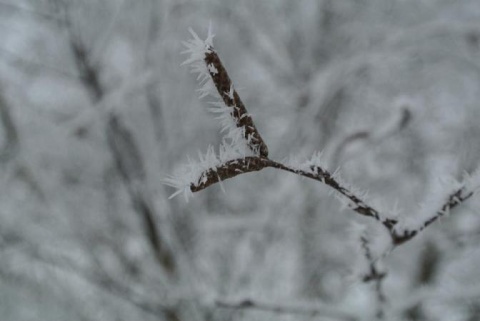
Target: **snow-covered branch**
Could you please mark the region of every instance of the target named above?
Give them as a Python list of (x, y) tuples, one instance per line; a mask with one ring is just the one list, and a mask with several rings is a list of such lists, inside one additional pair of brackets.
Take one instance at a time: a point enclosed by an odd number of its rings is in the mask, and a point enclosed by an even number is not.
[(415, 227), (408, 227), (396, 226), (391, 232), (392, 237), (395, 245), (399, 245), (408, 241), (414, 237), (429, 226), (440, 218), (450, 213), (450, 211), (467, 200), (475, 194), (478, 187), (473, 187), (469, 188), (465, 186), (450, 194), (450, 195), (445, 203), (441, 207), (439, 211), (435, 213), (432, 217), (422, 222)]
[[(195, 32), (190, 29), (193, 39), (183, 43), (188, 49), (183, 52), (190, 55), (184, 64), (191, 64), (193, 73), (197, 73), (201, 85), (200, 92), (202, 96), (219, 94), (221, 101), (214, 103), (213, 112), (218, 113), (224, 130), (227, 131), (220, 147), (219, 156), (211, 146), (206, 155), (200, 155), (200, 162), (190, 162), (180, 174), (172, 176), (165, 180), (166, 184), (174, 187), (178, 190), (171, 197), (184, 192), (187, 198), (190, 193), (200, 191), (212, 185), (237, 176), (241, 174), (261, 170), (268, 167), (284, 170), (295, 174), (313, 179), (327, 185), (335, 191), (344, 205), (362, 216), (367, 216), (381, 223), (388, 231), (392, 239), (393, 246), (397, 246), (410, 240), (434, 222), (471, 197), (479, 187), (474, 185), (480, 175), (476, 174), (477, 179), (471, 179), (451, 194), (435, 215), (413, 226), (403, 223), (399, 219), (383, 215), (376, 209), (364, 201), (367, 195), (351, 187), (341, 179), (337, 171), (330, 173), (320, 161), (320, 155), (314, 155), (311, 160), (304, 163), (286, 164), (269, 159), (267, 146), (261, 137), (252, 119), (234, 88), (230, 79), (217, 54), (214, 50), (212, 41), (214, 36), (210, 28), (206, 40), (201, 40)], [(400, 117), (380, 131), (379, 137), (384, 137), (405, 127), (411, 117), (408, 108), (402, 108)], [(212, 93), (215, 87), (217, 93)]]
[[(202, 84), (202, 88), (199, 90), (202, 96), (213, 95), (212, 90), (212, 83), (221, 99), (222, 100), (214, 104), (219, 110), (211, 110), (219, 113), (218, 118), (221, 120), (225, 130), (232, 132), (236, 128), (241, 129), (243, 137), (254, 154), (264, 157), (268, 157), (268, 149), (256, 127), (250, 115), (235, 89), (231, 80), (218, 55), (213, 47), (213, 34), (210, 27), (206, 41), (201, 40), (197, 34), (190, 28), (193, 39), (183, 43), (188, 48), (183, 53), (191, 55), (183, 64), (191, 64), (193, 72), (198, 74), (198, 78)], [(235, 141), (235, 138), (229, 137)]]

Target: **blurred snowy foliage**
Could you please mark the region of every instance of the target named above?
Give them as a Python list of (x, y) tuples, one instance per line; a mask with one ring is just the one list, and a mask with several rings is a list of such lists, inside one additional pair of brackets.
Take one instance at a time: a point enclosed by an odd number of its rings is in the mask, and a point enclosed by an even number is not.
[[(480, 2), (476, 0), (391, 0), (207, 1), (145, 0), (138, 1), (6, 0), (0, 1), (0, 314), (4, 320), (312, 320), (312, 309), (319, 320), (373, 320), (380, 304), (387, 320), (480, 320), (480, 199), (475, 196), (404, 245), (385, 255), (388, 237), (375, 222), (339, 208), (338, 201), (318, 182), (271, 170), (224, 181), (225, 194), (215, 185), (193, 196), (188, 204), (181, 198), (168, 199), (173, 191), (161, 183), (192, 153), (222, 144), (224, 123), (208, 113), (209, 99), (198, 100), (198, 82), (182, 64), (189, 27), (205, 38), (210, 20), (214, 26), (215, 47), (269, 148), (272, 159), (306, 159), (319, 150), (308, 164), (320, 162), (331, 172), (339, 168), (342, 179), (368, 194), (368, 198), (385, 210), (382, 214), (415, 223), (434, 214), (467, 173), (471, 187), (478, 187), (480, 143)], [(373, 260), (386, 275), (381, 285), (387, 302), (379, 304), (374, 284), (361, 281), (370, 267), (358, 238), (368, 234)], [(238, 303), (246, 299), (265, 303), (258, 310), (246, 304), (236, 308), (214, 304), (220, 299)], [(222, 158), (210, 149), (202, 167)], [(118, 119), (118, 131), (111, 130), (112, 119)]]

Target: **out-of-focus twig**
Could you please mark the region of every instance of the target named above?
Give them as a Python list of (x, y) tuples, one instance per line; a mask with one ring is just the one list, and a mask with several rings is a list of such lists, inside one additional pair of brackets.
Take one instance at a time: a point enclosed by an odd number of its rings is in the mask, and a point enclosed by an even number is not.
[(161, 235), (155, 219), (156, 215), (152, 205), (149, 200), (145, 197), (146, 192), (142, 189), (142, 185), (145, 178), (145, 172), (142, 160), (140, 154), (131, 134), (126, 127), (115, 115), (111, 115), (109, 120), (107, 134), (108, 140), (118, 171), (125, 183), (135, 209), (141, 215), (143, 220), (147, 238), (154, 250), (157, 259), (169, 274), (172, 275), (176, 272), (176, 263), (172, 252), (163, 239)]
[(58, 68), (54, 66), (48, 65), (44, 63), (34, 61), (28, 58), (23, 57), (19, 54), (11, 51), (4, 48), (0, 48), (0, 56), (3, 56), (3, 58), (13, 65), (17, 66), (25, 72), (30, 74), (35, 73), (39, 71), (45, 72), (45, 71), (56, 75), (66, 79), (70, 79), (74, 81), (78, 81), (78, 77), (74, 74), (64, 70)]
[[(174, 254), (167, 245), (156, 223), (156, 215), (152, 203), (148, 198), (145, 191), (142, 187), (145, 182), (145, 173), (141, 155), (131, 133), (115, 114), (111, 113), (107, 117), (107, 136), (110, 149), (118, 171), (126, 186), (133, 205), (137, 213), (141, 216), (146, 233), (147, 240), (151, 246), (157, 260), (167, 273), (172, 275), (176, 272), (175, 265)], [(102, 85), (100, 79), (100, 71), (98, 67), (92, 64), (92, 60), (89, 52), (79, 37), (69, 28), (70, 38), (70, 45), (74, 56), (75, 62), (80, 73), (82, 82), (89, 93), (93, 102), (98, 102), (106, 96), (106, 91)], [(66, 24), (70, 27), (70, 22)]]
[(50, 13), (44, 12), (34, 9), (16, 4), (10, 3), (8, 3), (4, 1), (0, 1), (0, 7), (7, 8), (5, 9), (15, 11), (27, 14), (41, 19), (54, 21), (58, 23), (63, 21), (59, 17)]
[(387, 302), (387, 299), (383, 289), (383, 281), (386, 275), (386, 273), (379, 270), (377, 266), (377, 260), (373, 256), (370, 247), (369, 241), (365, 235), (360, 236), (360, 243), (369, 266), (369, 273), (364, 276), (363, 281), (366, 282), (375, 282), (375, 290), (377, 302), (377, 309), (376, 316), (378, 320), (384, 320), (385, 316), (385, 306)]
[(12, 158), (16, 152), (18, 145), (18, 133), (15, 125), (8, 105), (4, 98), (1, 89), (0, 92), (0, 121), (2, 126), (4, 145), (0, 149), (0, 164)]
[[(363, 130), (350, 134), (339, 142), (332, 153), (332, 164), (339, 164), (339, 161), (347, 148), (354, 143), (361, 141), (371, 147), (375, 146), (403, 130), (412, 121), (412, 114), (409, 108), (404, 106), (399, 109), (399, 115), (393, 115), (396, 119), (388, 121), (391, 124), (388, 124), (379, 130), (375, 128), (371, 130)], [(369, 150), (368, 148), (363, 148), (362, 152), (365, 152)]]
[(338, 320), (355, 321), (359, 319), (355, 316), (346, 312), (324, 305), (317, 303), (311, 304), (299, 303), (297, 304), (289, 302), (288, 303), (284, 302), (277, 303), (263, 302), (256, 300), (247, 299), (238, 301), (216, 300), (215, 303), (216, 307), (238, 310), (264, 311), (279, 314), (283, 314), (302, 315), (312, 317), (320, 316), (337, 319)]
[[(78, 264), (63, 256), (55, 255), (50, 254), (27, 241), (23, 239), (19, 238), (16, 242), (11, 244), (8, 248), (10, 251), (9, 255), (15, 252), (25, 255), (33, 260), (32, 264), (43, 264), (52, 269), (56, 269), (68, 275), (76, 277), (82, 280), (88, 284), (101, 291), (133, 306), (147, 313), (155, 315), (162, 315), (171, 308), (167, 305), (163, 305), (158, 302), (152, 302), (145, 297), (141, 297), (138, 293), (134, 293), (129, 287), (116, 280), (111, 279), (107, 274), (100, 274), (81, 268)], [(13, 272), (9, 269), (0, 269), (6, 277)], [(3, 253), (4, 257), (8, 254)]]

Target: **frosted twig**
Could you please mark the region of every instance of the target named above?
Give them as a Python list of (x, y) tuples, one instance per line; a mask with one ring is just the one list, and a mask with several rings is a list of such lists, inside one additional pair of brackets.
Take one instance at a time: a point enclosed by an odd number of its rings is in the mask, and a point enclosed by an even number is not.
[(220, 181), (235, 177), (241, 174), (262, 170), (267, 167), (281, 169), (302, 176), (316, 180), (332, 188), (344, 197), (349, 201), (348, 207), (360, 215), (370, 217), (381, 223), (389, 232), (392, 238), (393, 245), (398, 246), (410, 240), (423, 230), (454, 208), (474, 195), (474, 191), (468, 190), (464, 187), (458, 190), (449, 196), (446, 202), (436, 214), (422, 223), (419, 227), (400, 227), (397, 219), (382, 217), (376, 209), (369, 205), (340, 182), (337, 176), (319, 166), (312, 165), (307, 169), (297, 168), (263, 157), (250, 156), (228, 161), (207, 169), (200, 173), (195, 181), (191, 182), (189, 188), (190, 192), (198, 192)]
[(381, 217), (380, 213), (375, 209), (367, 204), (361, 199), (340, 183), (336, 175), (332, 174), (326, 170), (319, 166), (311, 165), (309, 170), (295, 168), (278, 163), (275, 162), (273, 167), (281, 169), (303, 176), (319, 181), (324, 184), (326, 184), (345, 197), (350, 201), (349, 208), (361, 215), (373, 218), (383, 224), (389, 231), (397, 222), (397, 220)]
[[(219, 118), (228, 134), (224, 138), (220, 150), (228, 150), (217, 157), (211, 148), (200, 164), (190, 164), (190, 169), (186, 171), (184, 176), (166, 178), (165, 183), (178, 189), (172, 197), (184, 191), (187, 198), (190, 193), (200, 191), (212, 185), (241, 174), (261, 170), (267, 167), (276, 168), (316, 180), (332, 188), (346, 206), (360, 215), (369, 217), (381, 223), (388, 231), (392, 239), (393, 246), (398, 246), (410, 240), (430, 225), (473, 195), (475, 190), (466, 186), (461, 187), (451, 194), (435, 215), (414, 227), (410, 227), (399, 224), (399, 220), (382, 216), (375, 208), (369, 205), (362, 199), (361, 194), (346, 185), (335, 172), (331, 174), (316, 162), (318, 155), (308, 162), (300, 166), (287, 165), (268, 158), (268, 149), (233, 85), (217, 53), (213, 48), (213, 35), (210, 29), (206, 39), (202, 41), (194, 31), (190, 29), (193, 39), (183, 43), (188, 48), (184, 52), (190, 56), (183, 64), (191, 64), (192, 71), (197, 74), (202, 86), (200, 92), (202, 96), (209, 95), (214, 87), (222, 100), (214, 103), (214, 112), (220, 114)], [(408, 108), (402, 107), (400, 117), (374, 135), (376, 139), (386, 137), (404, 128), (412, 117)], [(371, 134), (362, 132), (347, 138), (341, 146), (357, 139), (370, 139)], [(245, 153), (245, 147), (249, 149), (250, 153)]]
[(260, 170), (270, 165), (271, 161), (267, 158), (253, 157), (244, 157), (246, 158), (237, 159), (226, 162), (208, 170), (202, 173), (197, 183), (193, 183), (189, 186), (192, 192), (196, 192), (204, 189), (211, 185), (239, 175), (241, 174)]
[(453, 209), (474, 195), (475, 192), (471, 190), (467, 190), (464, 186), (450, 195), (445, 203), (443, 204), (438, 212), (436, 212), (434, 216), (421, 223), (418, 227), (409, 228), (407, 227), (402, 229), (397, 227), (391, 230), (392, 237), (395, 245), (399, 245), (408, 241), (414, 237), (429, 226), (440, 218), (446, 215)]
[(201, 40), (197, 34), (191, 29), (189, 30), (194, 38), (183, 44), (188, 48), (183, 52), (191, 56), (183, 64), (192, 64), (192, 71), (198, 74), (198, 78), (203, 85), (200, 91), (202, 96), (209, 94), (209, 80), (211, 80), (219, 95), (226, 107), (227, 114), (233, 121), (235, 127), (243, 129), (243, 138), (247, 141), (249, 146), (254, 153), (263, 157), (268, 157), (268, 149), (256, 127), (250, 115), (235, 89), (231, 80), (218, 55), (213, 46), (213, 35), (210, 27), (206, 41)]
[[(391, 230), (397, 221), (393, 219), (385, 218), (381, 217), (378, 211), (367, 204), (339, 182), (331, 173), (319, 166), (311, 165), (310, 169), (306, 170), (286, 165), (264, 157), (257, 157), (251, 156), (228, 161), (207, 169), (199, 174), (196, 180), (190, 183), (190, 192), (198, 192), (214, 184), (239, 175), (245, 173), (262, 170), (267, 167), (281, 169), (295, 174), (313, 179), (329, 186), (345, 197), (351, 202), (349, 207), (354, 211), (361, 215), (371, 217), (380, 222), (386, 227)], [(180, 188), (180, 184), (176, 185), (169, 181), (170, 185)]]

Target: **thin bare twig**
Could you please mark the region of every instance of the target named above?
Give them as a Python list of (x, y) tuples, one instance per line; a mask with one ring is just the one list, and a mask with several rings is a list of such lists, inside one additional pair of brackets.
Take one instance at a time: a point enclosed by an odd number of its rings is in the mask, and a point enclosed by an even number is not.
[(361, 246), (364, 251), (365, 258), (366, 258), (369, 264), (369, 273), (363, 277), (363, 281), (367, 283), (368, 282), (375, 282), (375, 290), (377, 302), (377, 310), (376, 315), (377, 319), (382, 320), (385, 318), (385, 313), (384, 309), (387, 299), (383, 289), (383, 281), (386, 276), (386, 273), (381, 271), (377, 268), (377, 260), (373, 256), (369, 245), (369, 241), (366, 236), (361, 236), (360, 239)]

